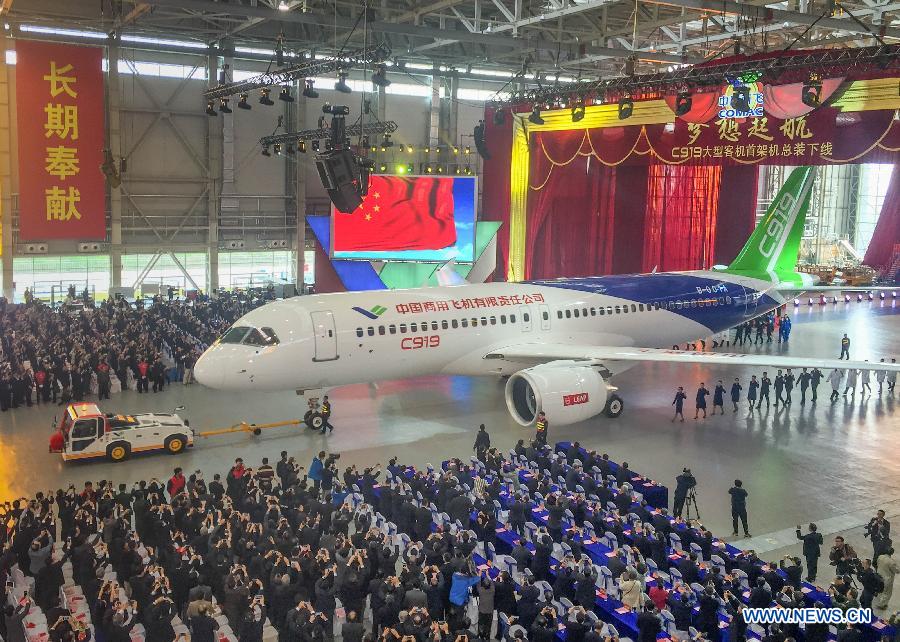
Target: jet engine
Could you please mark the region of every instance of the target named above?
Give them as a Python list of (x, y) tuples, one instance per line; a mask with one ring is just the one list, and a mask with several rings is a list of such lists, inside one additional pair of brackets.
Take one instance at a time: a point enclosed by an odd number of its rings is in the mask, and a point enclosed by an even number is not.
[(512, 375), (507, 382), (505, 392), (506, 401), (509, 412), (520, 425), (527, 426), (534, 424), (538, 413), (544, 411), (553, 425), (567, 425), (588, 419), (606, 410), (609, 416), (618, 416), (623, 408), (620, 397), (610, 393), (616, 389), (608, 385), (602, 376), (592, 367), (584, 365), (549, 363), (522, 370)]

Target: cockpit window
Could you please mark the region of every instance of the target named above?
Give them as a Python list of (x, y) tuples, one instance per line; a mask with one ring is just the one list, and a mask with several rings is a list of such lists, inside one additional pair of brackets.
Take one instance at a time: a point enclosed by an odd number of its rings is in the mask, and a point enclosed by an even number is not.
[(229, 344), (239, 344), (244, 338), (251, 328), (243, 326), (241, 327), (236, 326), (229, 329), (220, 339), (220, 343)]
[(242, 343), (245, 345), (265, 347), (278, 344), (279, 341), (272, 328), (266, 327), (258, 329), (254, 328), (247, 334)]

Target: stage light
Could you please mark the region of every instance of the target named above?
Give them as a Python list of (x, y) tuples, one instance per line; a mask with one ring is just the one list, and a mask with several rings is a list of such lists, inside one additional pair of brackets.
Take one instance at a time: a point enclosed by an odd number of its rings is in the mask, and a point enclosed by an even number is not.
[(229, 99), (223, 97), (220, 101), (220, 109), (219, 107), (220, 112), (226, 114), (230, 114), (234, 112), (229, 106)]
[(282, 148), (281, 144), (277, 143), (276, 142), (273, 146), (273, 150), (276, 156), (280, 156), (281, 154)]
[(396, 168), (396, 172), (399, 176), (406, 173), (406, 166), (402, 165), (398, 165)]
[(238, 102), (237, 107), (241, 109), (248, 110), (252, 109), (252, 106), (248, 102), (248, 94), (242, 93)]
[(850, 296), (846, 294), (845, 293), (844, 301), (845, 303), (849, 303), (850, 301)]
[(379, 165), (379, 170), (381, 173), (385, 173), (387, 169), (387, 166), (383, 163)]
[(795, 306), (799, 306), (800, 304), (800, 300), (799, 298), (795, 298), (794, 300), (794, 304)]
[(316, 140), (312, 140), (312, 151), (317, 152), (321, 151), (320, 150), (320, 141)]
[(442, 165), (437, 165), (436, 170), (438, 174), (443, 174), (444, 172), (444, 166)]
[(493, 114), (492, 119), (494, 126), (501, 126), (505, 124), (505, 112), (501, 109), (498, 108)]
[(269, 106), (273, 106), (275, 102), (270, 99), (270, 88), (263, 88), (260, 93), (259, 103), (263, 105)]
[(426, 166), (425, 171), (427, 174), (431, 174), (433, 171), (433, 167), (429, 164), (427, 165)]
[(466, 155), (470, 155), (471, 153), (471, 148), (470, 146), (466, 146), (464, 152)]
[(464, 173), (468, 176), (472, 174), (472, 171), (470, 166), (469, 168), (468, 164), (465, 168)]
[(461, 175), (462, 171), (462, 169), (457, 165), (455, 168), (454, 173), (457, 175)]
[(410, 153), (414, 153), (415, 151), (415, 149), (413, 145), (408, 145), (407, 148), (407, 152)]
[(340, 72), (338, 81), (335, 84), (334, 89), (339, 92), (347, 94), (352, 93), (352, 89), (347, 85), (347, 73), (343, 72)]
[(624, 96), (619, 99), (618, 104), (618, 117), (620, 120), (624, 120), (628, 118), (632, 115), (634, 107), (634, 101), (628, 96)]
[(413, 163), (408, 163), (407, 166), (407, 172), (410, 174), (414, 173), (414, 167)]
[(586, 109), (584, 102), (577, 102), (572, 106), (571, 111), (571, 118), (572, 122), (579, 122), (584, 118)]
[(209, 116), (214, 117), (218, 115), (214, 107), (214, 105), (213, 101), (208, 101), (206, 109), (206, 114)]
[(872, 292), (868, 292), (868, 300), (871, 301), (872, 301), (874, 297)]
[(377, 66), (376, 65), (376, 69), (371, 78), (372, 83), (377, 86), (382, 87), (386, 87), (391, 84), (391, 80), (386, 77), (386, 66), (382, 64)]
[(541, 116), (539, 107), (536, 104), (528, 118), (529, 122), (530, 122), (536, 125), (543, 125), (545, 122)]
[(675, 102), (675, 112), (676, 116), (682, 116), (688, 113), (692, 107), (692, 97), (690, 92), (684, 91), (677, 94)]
[(403, 144), (400, 144), (398, 150), (401, 154), (402, 153), (405, 151), (405, 148)]
[(431, 149), (431, 147), (429, 146), (425, 146), (424, 148), (424, 152), (426, 153), (430, 153)]
[(811, 73), (807, 81), (803, 84), (801, 96), (802, 102), (807, 106), (815, 108), (819, 107), (821, 103), (821, 99), (822, 83), (819, 74)]
[(459, 148), (455, 146), (453, 148), (453, 153), (454, 155), (458, 155), (459, 153)]
[(751, 111), (750, 100), (750, 90), (748, 86), (741, 84), (733, 87), (733, 93), (731, 98), (730, 105), (735, 111), (745, 113)]
[(269, 152), (269, 148), (268, 146), (264, 146), (261, 153), (263, 156), (270, 157), (271, 153)]
[[(368, 135), (363, 135), (361, 139), (361, 146), (365, 148), (370, 146), (370, 140)], [(374, 151), (374, 148), (371, 150)]]
[(885, 298), (885, 294), (884, 292), (880, 292), (879, 296), (881, 300), (884, 300)]
[(391, 138), (391, 134), (384, 134), (382, 144), (382, 151), (385, 151), (385, 148), (391, 148), (394, 144)]
[(857, 297), (857, 301), (860, 302), (862, 301), (862, 294), (858, 294)]
[(281, 90), (279, 96), (279, 100), (286, 102), (294, 102), (294, 99), (290, 92), (288, 87), (284, 86)]
[(302, 140), (298, 142), (298, 151), (305, 154), (307, 150), (306, 143), (306, 142)]
[(308, 78), (305, 82), (305, 87), (302, 93), (303, 96), (307, 98), (314, 99), (319, 98), (319, 92), (314, 89), (314, 81)]

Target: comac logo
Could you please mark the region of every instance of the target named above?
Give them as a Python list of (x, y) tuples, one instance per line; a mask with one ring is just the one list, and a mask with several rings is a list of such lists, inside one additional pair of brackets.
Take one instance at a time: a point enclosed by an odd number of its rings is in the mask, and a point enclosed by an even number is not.
[(576, 394), (563, 395), (563, 402), (564, 406), (568, 406), (584, 404), (589, 401), (589, 393), (576, 393)]
[(761, 254), (766, 258), (770, 258), (779, 246), (782, 235), (788, 231), (792, 217), (791, 212), (797, 204), (797, 200), (792, 193), (786, 192), (783, 196), (773, 211), (772, 218), (767, 222), (764, 235), (760, 241), (758, 248)]

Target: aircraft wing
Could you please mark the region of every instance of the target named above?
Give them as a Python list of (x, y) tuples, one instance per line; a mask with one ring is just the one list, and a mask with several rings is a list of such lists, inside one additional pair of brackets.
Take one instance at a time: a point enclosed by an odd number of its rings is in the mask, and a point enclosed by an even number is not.
[(517, 362), (530, 361), (541, 363), (556, 361), (579, 361), (594, 365), (602, 365), (607, 362), (637, 361), (643, 362), (687, 363), (709, 365), (758, 366), (773, 368), (795, 368), (846, 369), (850, 368), (876, 370), (900, 371), (900, 363), (887, 363), (788, 356), (775, 356), (763, 354), (682, 351), (678, 350), (635, 347), (598, 346), (559, 344), (534, 344), (516, 345), (494, 351), (486, 355), (485, 359), (504, 359)]
[(900, 291), (900, 286), (867, 286), (833, 285), (799, 286), (777, 285), (775, 289), (779, 292), (785, 294), (819, 293), (830, 292), (895, 292)]

